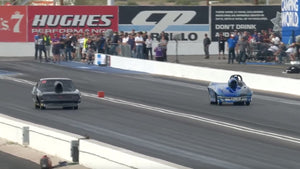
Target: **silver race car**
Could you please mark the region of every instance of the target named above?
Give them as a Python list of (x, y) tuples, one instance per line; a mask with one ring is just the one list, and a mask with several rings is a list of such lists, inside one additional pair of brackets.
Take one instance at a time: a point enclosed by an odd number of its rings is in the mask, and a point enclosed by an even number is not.
[(34, 107), (37, 108), (43, 109), (52, 107), (56, 107), (69, 108), (78, 109), (78, 105), (81, 101), (81, 95), (79, 90), (75, 88), (75, 87), (71, 79), (65, 78), (41, 78), (36, 84), (33, 88), (32, 91), (32, 98), (34, 103)]

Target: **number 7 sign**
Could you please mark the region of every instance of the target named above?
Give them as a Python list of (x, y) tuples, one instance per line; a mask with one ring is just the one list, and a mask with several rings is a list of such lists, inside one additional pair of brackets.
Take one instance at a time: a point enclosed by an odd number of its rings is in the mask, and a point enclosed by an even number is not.
[(27, 19), (26, 12), (26, 6), (0, 6), (0, 42), (25, 42), (27, 41), (26, 37), (27, 29), (27, 24), (26, 17)]

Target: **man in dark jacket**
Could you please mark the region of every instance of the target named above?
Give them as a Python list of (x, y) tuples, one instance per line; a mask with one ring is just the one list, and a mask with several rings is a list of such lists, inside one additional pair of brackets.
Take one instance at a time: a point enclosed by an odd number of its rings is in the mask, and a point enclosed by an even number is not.
[(205, 59), (209, 59), (209, 47), (211, 43), (211, 41), (207, 34), (205, 34), (205, 37), (203, 41), (205, 55)]
[(48, 62), (46, 50), (45, 46), (45, 42), (44, 37), (46, 35), (43, 34), (39, 36), (37, 41), (39, 52), (39, 58), (41, 63), (42, 59), (42, 52), (44, 52), (45, 56), (45, 62)]

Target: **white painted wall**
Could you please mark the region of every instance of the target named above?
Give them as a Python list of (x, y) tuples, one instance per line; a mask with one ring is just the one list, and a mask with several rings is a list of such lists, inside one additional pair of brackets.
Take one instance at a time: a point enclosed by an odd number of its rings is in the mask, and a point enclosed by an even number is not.
[(33, 42), (16, 43), (4, 42), (0, 42), (0, 57), (19, 57), (30, 56), (34, 57), (35, 47)]
[(71, 152), (71, 140), (80, 141), (79, 152), (79, 163), (84, 166), (95, 169), (130, 169), (134, 168), (141, 169), (151, 169), (155, 168), (164, 169), (177, 169), (175, 168), (185, 169), (186, 167), (181, 166), (161, 160), (150, 157), (140, 154), (121, 148), (93, 140), (82, 140), (83, 136), (78, 135), (55, 129), (39, 125), (24, 121), (4, 115), (0, 113), (0, 137), (23, 145), (23, 127), (29, 127), (29, 147), (38, 150), (47, 154), (56, 156), (69, 161), (72, 161)]
[(16, 120), (12, 120), (9, 118), (0, 116), (0, 137), (3, 138), (7, 138), (5, 139), (10, 140), (19, 144), (23, 144), (22, 128), (24, 125)]
[(47, 127), (38, 125), (20, 120), (7, 116), (0, 114), (0, 137), (5, 139), (10, 140), (19, 144), (23, 144), (23, 127), (29, 127), (29, 144), (28, 146), (32, 148), (48, 154), (60, 157), (69, 161), (72, 161), (70, 150), (70, 142), (73, 140), (77, 140), (83, 136), (73, 134)]
[[(133, 167), (140, 169), (166, 169), (179, 168), (184, 169), (185, 167), (174, 164), (168, 162), (153, 158), (140, 154), (121, 148), (110, 145), (93, 140), (80, 140), (80, 158), (84, 158), (85, 160), (83, 163), (81, 159), (81, 164), (88, 167), (92, 168), (96, 168), (115, 169), (115, 168), (122, 169), (130, 169)], [(113, 161), (109, 161), (106, 159), (118, 159), (118, 164)], [(98, 160), (98, 163), (94, 163), (94, 160)]]
[[(0, 57), (19, 57), (30, 56), (34, 57), (35, 49), (34, 43), (33, 42), (15, 43), (4, 42), (0, 42)], [(204, 55), (203, 45), (202, 43), (188, 42), (180, 42), (179, 40), (178, 45), (178, 55)], [(174, 41), (170, 41), (168, 45), (168, 49), (167, 51), (168, 55), (176, 55), (176, 44)], [(210, 47), (210, 53), (213, 54), (218, 54), (218, 44), (215, 42), (213, 42)], [(157, 42), (153, 42), (153, 49), (157, 46)]]

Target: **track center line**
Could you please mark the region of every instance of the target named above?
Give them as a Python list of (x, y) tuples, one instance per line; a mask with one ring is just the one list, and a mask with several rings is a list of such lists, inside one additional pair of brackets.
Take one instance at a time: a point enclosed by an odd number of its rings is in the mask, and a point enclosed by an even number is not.
[[(95, 94), (88, 93), (84, 92), (81, 92), (82, 96), (87, 97), (94, 99), (102, 100), (118, 104), (120, 104), (134, 107), (148, 110), (162, 113), (163, 114), (179, 117), (198, 121), (203, 122), (210, 124), (228, 128), (235, 130), (254, 134), (272, 138), (288, 142), (300, 144), (300, 139), (298, 138), (286, 135), (279, 134), (262, 130), (258, 130), (256, 129), (230, 123), (222, 121), (216, 120), (211, 119), (195, 115), (183, 113), (166, 109), (161, 108), (133, 102), (123, 100), (110, 97), (100, 98)], [(24, 84), (33, 85), (36, 83), (31, 81), (20, 79), (8, 76), (0, 76), (0, 79), (4, 79)]]

